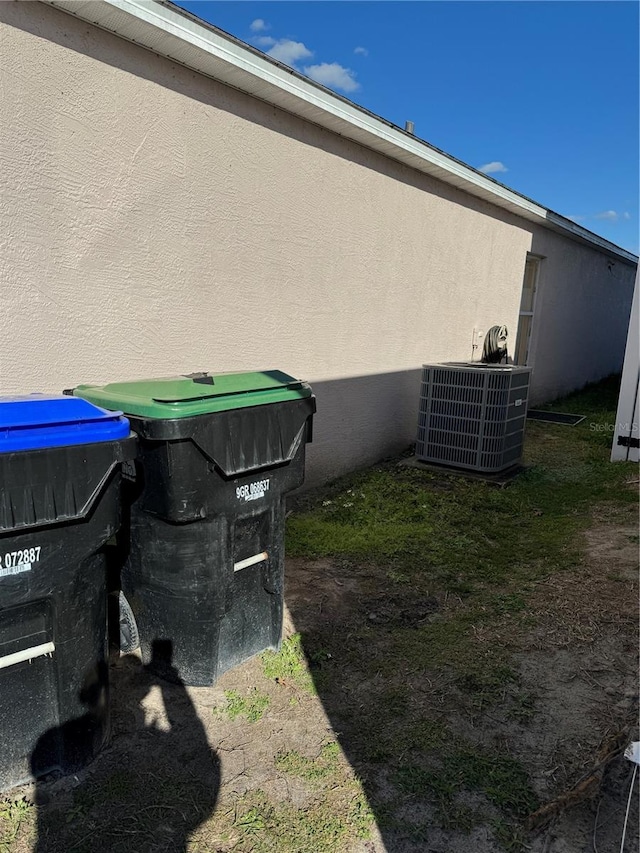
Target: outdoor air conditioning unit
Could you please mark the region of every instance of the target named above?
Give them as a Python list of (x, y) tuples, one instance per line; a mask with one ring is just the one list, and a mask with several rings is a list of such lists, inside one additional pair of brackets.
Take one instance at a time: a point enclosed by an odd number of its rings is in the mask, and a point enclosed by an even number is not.
[(516, 466), (522, 459), (524, 433), (531, 368), (508, 365), (477, 363), (444, 363), (423, 366), (416, 452), (416, 458), (421, 461), (487, 473), (497, 473)]

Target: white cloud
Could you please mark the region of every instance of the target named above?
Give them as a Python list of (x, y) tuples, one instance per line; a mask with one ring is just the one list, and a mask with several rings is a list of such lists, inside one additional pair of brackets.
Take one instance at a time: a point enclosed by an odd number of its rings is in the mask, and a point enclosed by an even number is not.
[(499, 161), (492, 161), (485, 164), (479, 168), (479, 172), (480, 171), (487, 174), (496, 173), (503, 173), (508, 171), (507, 167), (503, 163)]
[(617, 212), (613, 210), (608, 210), (596, 214), (595, 219), (606, 220), (614, 222), (618, 220), (619, 216)]
[(253, 39), (254, 43), (255, 43), (261, 47), (270, 47), (276, 44), (276, 39), (270, 36), (258, 36)]
[(354, 54), (365, 56), (365, 57), (368, 56), (368, 51), (365, 47), (359, 46), (354, 49)]
[(623, 214), (623, 218), (626, 220), (630, 220), (631, 218), (631, 216), (629, 212), (624, 212)]
[(262, 32), (269, 29), (271, 27), (262, 19), (258, 18), (253, 21), (250, 25), (251, 31), (255, 33)]
[(295, 63), (301, 60), (310, 58), (314, 54), (301, 42), (297, 42), (287, 39), (279, 39), (268, 52), (268, 55), (277, 60), (291, 66), (295, 66)]
[(337, 63), (322, 63), (305, 67), (304, 72), (312, 79), (328, 87), (336, 89), (340, 89), (346, 92), (353, 92), (359, 88), (359, 84), (355, 79), (354, 72), (349, 69), (344, 67)]

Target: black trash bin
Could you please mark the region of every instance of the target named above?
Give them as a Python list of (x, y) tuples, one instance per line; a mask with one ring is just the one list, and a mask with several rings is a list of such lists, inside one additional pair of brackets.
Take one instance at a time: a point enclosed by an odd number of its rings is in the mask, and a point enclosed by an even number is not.
[(187, 685), (211, 685), (223, 672), (265, 649), (279, 649), (283, 616), (285, 495), (303, 483), (306, 442), (310, 440), (315, 401), (309, 386), (277, 370), (256, 373), (204, 374), (94, 386), (81, 385), (72, 392), (106, 408), (124, 411), (138, 436), (139, 454), (135, 469), (131, 468), (129, 530), (121, 536), (128, 553), (122, 574), (122, 588), (134, 612), (144, 663), (151, 663), (152, 642), (157, 639), (172, 640), (174, 670)]
[(116, 532), (119, 522), (120, 462), (135, 455), (135, 442), (126, 419), (79, 399), (34, 395), (0, 398), (0, 791), (52, 771), (73, 772), (92, 758), (108, 736), (109, 713), (106, 611), (106, 543)]

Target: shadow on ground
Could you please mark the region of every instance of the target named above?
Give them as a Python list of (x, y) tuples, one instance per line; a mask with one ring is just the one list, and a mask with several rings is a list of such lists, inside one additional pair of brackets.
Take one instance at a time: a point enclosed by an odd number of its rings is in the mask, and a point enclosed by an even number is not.
[[(131, 853), (185, 853), (190, 835), (214, 813), (220, 784), (220, 766), (218, 756), (209, 746), (204, 727), (184, 686), (165, 661), (170, 681), (158, 678), (134, 656), (127, 656), (111, 667), (113, 706), (111, 743), (85, 771), (58, 780), (45, 778), (37, 783), (35, 799), (37, 806), (37, 838), (33, 850), (37, 853)], [(41, 737), (32, 756), (32, 766), (36, 772), (47, 764), (61, 732), (54, 728)], [(88, 712), (83, 719), (68, 724), (77, 734), (91, 729)]]

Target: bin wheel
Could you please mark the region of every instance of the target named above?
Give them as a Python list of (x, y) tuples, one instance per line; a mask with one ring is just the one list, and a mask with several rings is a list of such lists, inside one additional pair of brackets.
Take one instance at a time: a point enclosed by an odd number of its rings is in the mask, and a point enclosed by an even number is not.
[(120, 652), (124, 654), (132, 652), (138, 648), (140, 644), (139, 635), (134, 615), (129, 603), (122, 591), (119, 591), (118, 595), (119, 613), (119, 638)]

